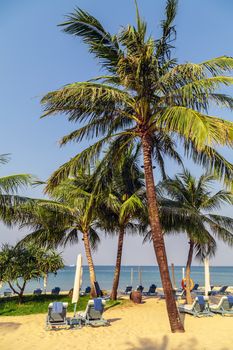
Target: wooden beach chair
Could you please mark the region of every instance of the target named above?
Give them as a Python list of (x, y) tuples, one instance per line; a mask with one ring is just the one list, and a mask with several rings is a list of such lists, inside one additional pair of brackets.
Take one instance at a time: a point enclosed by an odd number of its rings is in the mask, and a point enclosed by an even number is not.
[(77, 318), (81, 320), (81, 324), (93, 326), (105, 326), (109, 325), (109, 322), (103, 318), (104, 306), (107, 302), (101, 298), (95, 298), (97, 299), (89, 300), (86, 307), (86, 310), (82, 312), (78, 312)]
[(218, 304), (216, 304), (210, 305), (210, 308), (211, 312), (215, 313), (220, 314), (223, 316), (229, 315), (227, 316), (233, 316), (233, 296), (231, 295), (227, 295), (229, 296), (223, 296), (220, 300)]
[(210, 299), (207, 297), (201, 296), (197, 296), (194, 300), (193, 304), (189, 305), (187, 304), (181, 305), (178, 307), (180, 312), (183, 313), (187, 313), (194, 316), (195, 317), (209, 316), (213, 316), (213, 314), (210, 310), (208, 300)]

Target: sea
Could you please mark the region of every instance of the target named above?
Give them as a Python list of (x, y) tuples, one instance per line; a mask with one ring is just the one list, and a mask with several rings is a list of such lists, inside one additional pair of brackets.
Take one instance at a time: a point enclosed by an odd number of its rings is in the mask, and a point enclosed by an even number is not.
[[(158, 266), (122, 266), (119, 285), (119, 290), (124, 290), (127, 285), (131, 285), (131, 281), (134, 288), (141, 283), (144, 286), (145, 290), (152, 284), (154, 284), (161, 288), (161, 281)], [(50, 273), (48, 277), (47, 291), (51, 291), (51, 289), (57, 286), (61, 288), (62, 291), (69, 291), (73, 286), (76, 266), (65, 266), (64, 268), (58, 271), (56, 275)], [(226, 285), (233, 286), (233, 266), (210, 266), (210, 279), (211, 285)], [(95, 267), (97, 281), (102, 289), (110, 290), (112, 285), (114, 270), (114, 266), (101, 266), (99, 265)], [(204, 285), (204, 266), (192, 266), (191, 276), (194, 282), (202, 286)], [(34, 289), (39, 288), (43, 289), (43, 279), (39, 279), (35, 280), (28, 281), (25, 291), (28, 293), (33, 292)], [(185, 266), (175, 266), (175, 279), (176, 287), (180, 288), (182, 277), (182, 270)], [(82, 289), (85, 289), (90, 284), (89, 279), (89, 272), (87, 266), (83, 266), (83, 278)], [(1, 294), (8, 286), (7, 285), (3, 285), (0, 291)]]

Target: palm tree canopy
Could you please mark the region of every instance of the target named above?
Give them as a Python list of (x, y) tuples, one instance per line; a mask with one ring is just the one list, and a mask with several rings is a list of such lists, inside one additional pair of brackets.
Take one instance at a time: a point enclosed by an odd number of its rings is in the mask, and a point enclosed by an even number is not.
[(233, 57), (222, 56), (199, 63), (192, 63), (178, 64), (176, 59), (172, 57), (172, 51), (176, 34), (174, 23), (177, 7), (177, 0), (167, 0), (165, 18), (161, 23), (161, 36), (157, 38), (147, 35), (147, 24), (141, 19), (137, 6), (136, 11), (137, 24), (123, 27), (117, 35), (111, 35), (97, 19), (87, 12), (78, 8), (73, 13), (67, 17), (67, 21), (61, 25), (66, 33), (80, 37), (100, 64), (105, 74), (88, 81), (73, 83), (47, 94), (41, 101), (44, 107), (44, 116), (60, 113), (64, 113), (70, 122), (77, 122), (81, 124), (80, 128), (65, 136), (61, 141), (62, 146), (71, 141), (80, 142), (84, 137), (88, 139), (98, 138), (95, 143), (62, 166), (51, 176), (48, 186), (53, 187), (71, 174), (75, 174), (80, 164), (86, 165), (97, 158), (110, 140), (115, 144), (115, 155), (125, 147), (139, 141), (144, 137), (149, 137), (154, 153), (154, 157), (165, 176), (164, 157), (168, 156), (181, 164), (181, 156), (177, 153), (176, 144), (178, 140), (183, 146), (187, 155), (210, 171), (215, 171), (216, 175), (232, 185), (233, 166), (213, 148), (217, 145), (225, 145), (232, 148), (233, 140), (233, 123), (214, 116), (208, 115), (208, 109), (211, 103), (232, 109), (233, 105), (233, 98), (220, 92), (221, 86), (230, 86), (233, 82), (233, 77), (226, 74), (231, 73), (233, 66)]
[(225, 204), (233, 204), (233, 194), (224, 190), (213, 193), (211, 186), (216, 178), (212, 175), (206, 174), (197, 179), (186, 169), (184, 172), (175, 176), (174, 179), (169, 178), (161, 182), (158, 186), (158, 191), (160, 199), (160, 209), (163, 227), (165, 228), (165, 233), (177, 233), (182, 232), (186, 233), (189, 239), (195, 242), (196, 251), (198, 256), (202, 257), (207, 254), (214, 253), (216, 249), (216, 244), (215, 237), (232, 246), (233, 244), (233, 219), (216, 213)]
[[(13, 175), (4, 176), (0, 177), (0, 218), (5, 224), (9, 225), (11, 220), (10, 213), (10, 208), (15, 207), (22, 204), (29, 200), (29, 198), (17, 195), (17, 192), (21, 189), (23, 189), (28, 186), (32, 184), (33, 178), (30, 174), (15, 174)], [(9, 154), (2, 154), (0, 157), (0, 164), (6, 164), (9, 160)]]

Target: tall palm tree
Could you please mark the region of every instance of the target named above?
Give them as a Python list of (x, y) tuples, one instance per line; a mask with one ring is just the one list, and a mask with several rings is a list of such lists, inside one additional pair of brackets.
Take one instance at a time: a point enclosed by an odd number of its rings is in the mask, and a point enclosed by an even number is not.
[(215, 237), (232, 246), (233, 244), (233, 218), (214, 213), (220, 209), (223, 204), (233, 204), (233, 194), (224, 190), (221, 190), (215, 193), (212, 192), (211, 185), (216, 178), (212, 175), (206, 174), (197, 179), (186, 169), (184, 172), (175, 176), (173, 179), (165, 179), (159, 186), (159, 193), (167, 195), (166, 199), (161, 200), (161, 210), (163, 218), (162, 221), (166, 221), (166, 233), (173, 232), (186, 232), (189, 242), (189, 249), (186, 267), (186, 295), (187, 303), (192, 303), (190, 288), (190, 274), (194, 250), (201, 259), (215, 253), (216, 247)]
[[(173, 24), (176, 14), (177, 0), (167, 0), (165, 18), (161, 23), (161, 36), (155, 39), (147, 35), (147, 24), (141, 19), (137, 8), (137, 26), (130, 25), (123, 27), (117, 35), (111, 35), (94, 16), (80, 9), (75, 10), (62, 25), (66, 33), (81, 37), (104, 71), (104, 75), (88, 81), (73, 83), (47, 94), (42, 100), (45, 116), (61, 113), (66, 114), (69, 121), (81, 123), (82, 127), (61, 139), (62, 146), (71, 141), (80, 142), (85, 137), (89, 139), (98, 138), (95, 143), (60, 167), (50, 178), (49, 187), (54, 187), (63, 179), (73, 174), (80, 165), (85, 166), (97, 158), (110, 140), (115, 144), (115, 160), (125, 146), (139, 143), (142, 148), (146, 187), (153, 244), (159, 267), (166, 300), (168, 314), (172, 331), (184, 331), (173, 296), (163, 236), (159, 219), (152, 162), (154, 157), (159, 163), (164, 164), (164, 154), (176, 159), (174, 152), (176, 139), (182, 144), (186, 154), (199, 164), (211, 170), (215, 170), (219, 177), (232, 184), (233, 166), (213, 148), (218, 145), (232, 146), (233, 134), (233, 123), (206, 114), (211, 101), (229, 108), (233, 107), (233, 98), (218, 92), (219, 86), (232, 84), (233, 78), (223, 75), (233, 69), (233, 58), (224, 56), (216, 58), (197, 64), (188, 63), (180, 64), (171, 56), (176, 32)], [(162, 149), (158, 145), (160, 139), (164, 139)]]
[(131, 147), (122, 155), (118, 165), (114, 167), (111, 157), (111, 147), (106, 155), (99, 164), (96, 170), (96, 174), (98, 174), (99, 180), (102, 184), (101, 186), (103, 198), (102, 207), (100, 210), (99, 216), (102, 220), (105, 231), (113, 233), (115, 232), (118, 236), (117, 254), (115, 268), (113, 283), (111, 294), (111, 299), (116, 301), (121, 268), (121, 263), (124, 238), (126, 233), (129, 232), (135, 233), (144, 227), (140, 222), (140, 218), (145, 210), (145, 194), (144, 175), (139, 166), (139, 150), (133, 151)]

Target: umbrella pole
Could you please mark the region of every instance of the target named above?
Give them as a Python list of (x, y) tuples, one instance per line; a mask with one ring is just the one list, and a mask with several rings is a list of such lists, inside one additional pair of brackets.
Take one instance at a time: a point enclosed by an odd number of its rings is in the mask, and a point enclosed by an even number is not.
[(75, 302), (74, 307), (74, 317), (76, 317), (76, 316), (77, 302), (76, 304)]

